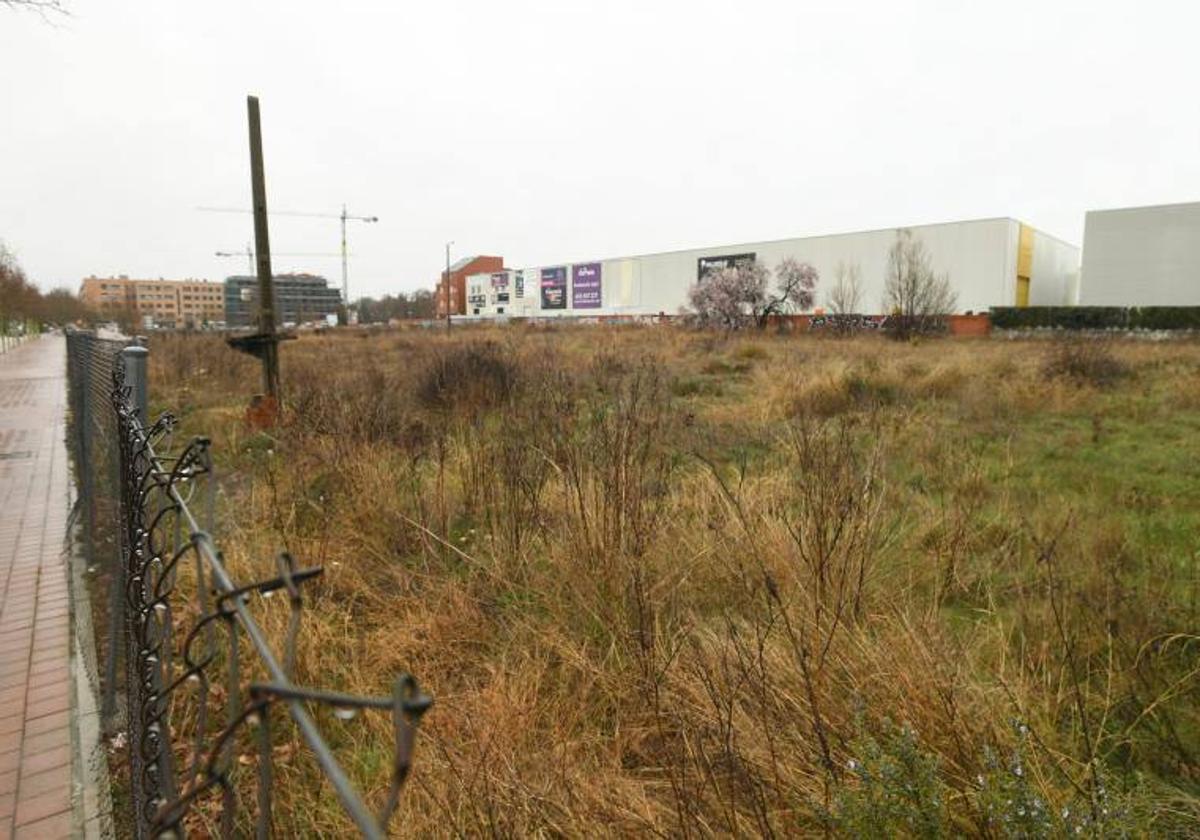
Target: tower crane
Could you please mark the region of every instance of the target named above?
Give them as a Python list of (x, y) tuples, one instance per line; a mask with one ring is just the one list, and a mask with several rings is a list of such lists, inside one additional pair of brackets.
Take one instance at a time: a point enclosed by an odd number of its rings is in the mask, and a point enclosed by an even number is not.
[[(376, 216), (362, 216), (348, 213), (344, 203), (340, 213), (303, 212), (299, 211), (269, 211), (269, 215), (335, 219), (340, 220), (341, 232), (342, 290), (344, 304), (349, 308), (348, 277), (348, 259), (346, 225), (347, 221), (360, 221), (366, 223), (377, 223), (380, 219)], [(252, 211), (238, 208), (197, 207), (197, 209), (206, 212), (241, 213), (247, 213)], [(223, 256), (228, 252), (218, 253)]]

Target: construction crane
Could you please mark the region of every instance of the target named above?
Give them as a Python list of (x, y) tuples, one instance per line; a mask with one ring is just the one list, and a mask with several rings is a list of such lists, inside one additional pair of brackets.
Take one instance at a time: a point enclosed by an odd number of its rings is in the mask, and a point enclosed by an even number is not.
[[(218, 251), (214, 252), (215, 256), (222, 257), (245, 257), (248, 259), (249, 275), (254, 277), (255, 269), (255, 258), (252, 245), (248, 243), (244, 250), (234, 251)], [(273, 252), (272, 256), (335, 257), (341, 256), (337, 253), (305, 252)]]
[[(336, 214), (313, 212), (289, 211), (269, 211), (269, 215), (335, 219), (340, 220), (341, 228), (342, 292), (344, 304), (349, 308), (348, 275), (348, 259), (346, 225), (347, 221), (361, 221), (367, 223), (377, 223), (380, 219), (376, 216), (361, 216), (348, 213), (344, 203), (341, 212)], [(197, 209), (206, 212), (241, 213), (248, 213), (252, 211), (239, 208), (198, 207)]]

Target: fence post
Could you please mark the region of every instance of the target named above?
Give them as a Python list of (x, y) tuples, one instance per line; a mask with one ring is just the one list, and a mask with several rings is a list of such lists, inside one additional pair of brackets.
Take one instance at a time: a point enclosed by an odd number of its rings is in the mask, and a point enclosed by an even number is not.
[(68, 356), (71, 369), (76, 405), (75, 423), (77, 427), (79, 460), (78, 472), (84, 533), (83, 547), (86, 566), (89, 571), (95, 565), (95, 509), (92, 442), (93, 422), (91, 411), (87, 364), (80, 346), (81, 336), (77, 334), (70, 334)]
[(125, 367), (126, 382), (131, 388), (131, 402), (143, 426), (149, 426), (148, 407), (147, 365), (149, 350), (142, 346), (129, 346), (122, 351)]

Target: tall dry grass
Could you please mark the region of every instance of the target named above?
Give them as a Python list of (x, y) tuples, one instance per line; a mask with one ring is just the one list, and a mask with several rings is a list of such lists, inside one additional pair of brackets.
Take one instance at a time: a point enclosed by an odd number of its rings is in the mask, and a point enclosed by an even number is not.
[[(255, 387), (256, 369), (210, 338), (156, 337), (150, 350), (155, 402), (181, 409), (184, 427), (213, 436), (224, 497), (221, 541), (232, 566), (247, 577), (264, 574), (279, 547), (327, 570), (312, 594), (298, 656), (300, 682), (382, 694), (396, 672), (413, 671), (438, 701), (421, 731), (417, 762), (395, 829), (404, 836), (631, 835), (1057, 836), (1071, 834), (1185, 835), (1198, 827), (1197, 588), (1194, 468), (1200, 419), (1200, 347), (1122, 344), (1105, 349), (1123, 373), (1112, 388), (1054, 368), (1066, 352), (1025, 342), (941, 341), (917, 344), (762, 337), (725, 339), (667, 329), (510, 329), (311, 336), (283, 347), (284, 422), (268, 434), (246, 430), (239, 409)], [(276, 825), (283, 833), (334, 835), (346, 830), (331, 795), (285, 733)], [(386, 787), (387, 720), (325, 721), (355, 780), (377, 795)], [(260, 604), (265, 624), (279, 634), (287, 621), (283, 604)], [(1153, 431), (1178, 427), (1184, 431), (1159, 458)], [(1060, 468), (1055, 447), (1087, 454)]]

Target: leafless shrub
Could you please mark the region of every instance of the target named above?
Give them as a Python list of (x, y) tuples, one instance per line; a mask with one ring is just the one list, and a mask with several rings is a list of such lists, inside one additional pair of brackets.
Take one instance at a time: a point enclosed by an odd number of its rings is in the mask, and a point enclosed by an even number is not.
[(497, 406), (510, 398), (516, 389), (518, 381), (517, 367), (504, 355), (501, 346), (491, 340), (455, 346), (437, 356), (423, 372), (416, 391), (418, 401), (425, 407), (441, 411), (457, 411), (465, 415), (475, 416), (479, 411)]
[(884, 306), (889, 318), (886, 327), (889, 334), (895, 338), (904, 340), (913, 336), (937, 333), (945, 329), (945, 317), (955, 309), (956, 297), (947, 275), (933, 271), (931, 257), (923, 241), (915, 237), (909, 229), (899, 229), (889, 253), (885, 279)]
[(638, 556), (648, 544), (664, 502), (673, 461), (667, 446), (672, 420), (668, 383), (660, 364), (652, 360), (630, 364), (609, 354), (595, 357), (590, 369), (591, 391), (575, 394), (561, 388), (557, 393), (556, 424), (549, 427), (551, 437), (546, 442), (567, 489), (577, 537), (588, 554), (595, 559), (621, 554)]
[(1109, 343), (1103, 339), (1083, 338), (1073, 338), (1057, 342), (1043, 364), (1043, 375), (1048, 378), (1062, 378), (1081, 384), (1087, 384), (1101, 388), (1111, 387), (1131, 374), (1129, 366), (1114, 354)]

